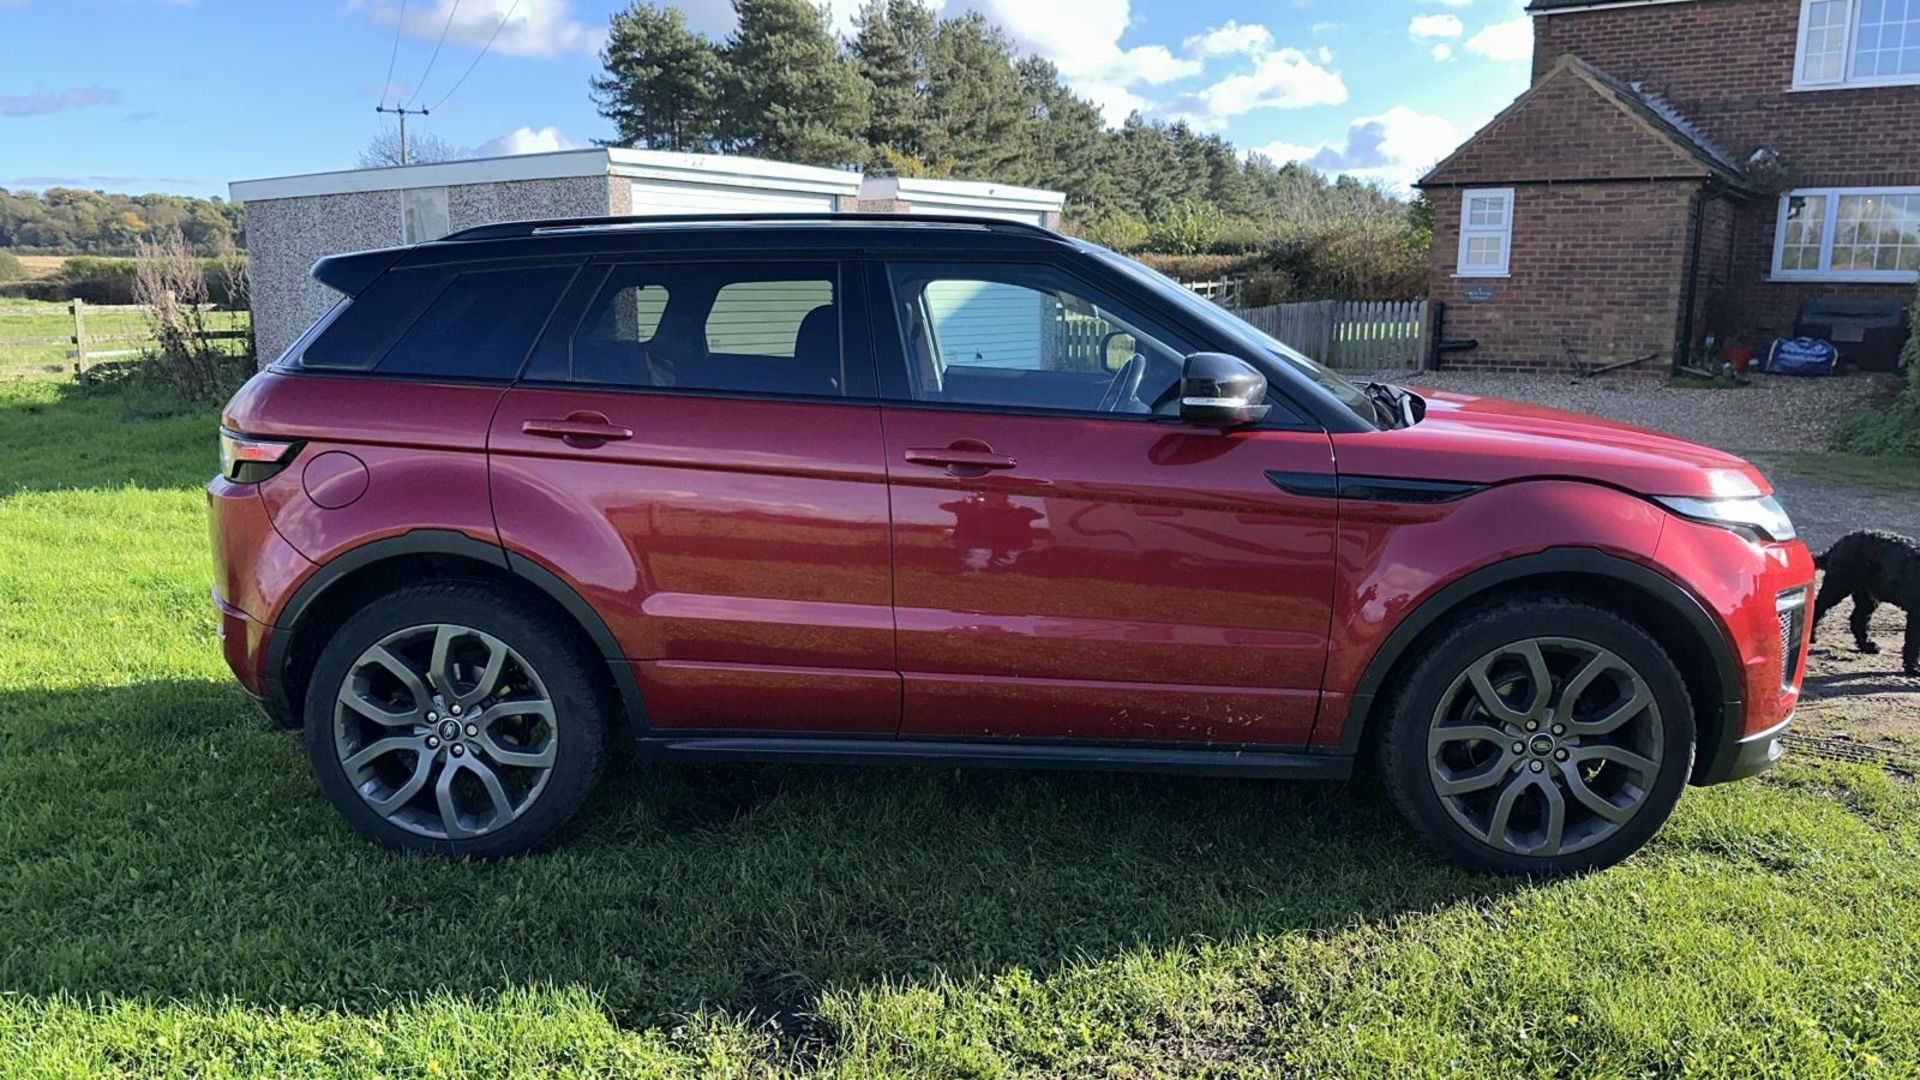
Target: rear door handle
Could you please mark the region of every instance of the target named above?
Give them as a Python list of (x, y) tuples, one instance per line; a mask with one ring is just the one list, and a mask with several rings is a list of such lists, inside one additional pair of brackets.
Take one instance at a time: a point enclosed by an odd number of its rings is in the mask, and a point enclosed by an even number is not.
[(997, 453), (981, 444), (966, 440), (970, 445), (956, 445), (944, 448), (908, 448), (904, 454), (905, 460), (913, 464), (944, 468), (955, 476), (977, 477), (993, 470), (1010, 469), (1017, 466), (1017, 460), (1010, 456)]
[(576, 412), (563, 419), (530, 419), (523, 422), (522, 433), (532, 436), (561, 439), (571, 446), (589, 448), (605, 444), (610, 441), (624, 441), (632, 438), (633, 433), (631, 429), (610, 423), (604, 415), (591, 412)]

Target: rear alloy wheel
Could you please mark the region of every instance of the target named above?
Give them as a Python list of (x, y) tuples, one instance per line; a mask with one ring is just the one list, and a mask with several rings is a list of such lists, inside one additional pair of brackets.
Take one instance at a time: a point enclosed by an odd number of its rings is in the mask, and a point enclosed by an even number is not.
[(1395, 700), (1383, 758), (1396, 802), (1441, 850), (1474, 867), (1509, 872), (1554, 873), (1609, 865), (1640, 847), (1672, 811), (1692, 764), (1693, 726), (1684, 684), (1664, 651), (1638, 627), (1604, 610), (1571, 601), (1542, 598), (1509, 603), (1475, 615), (1444, 635), (1415, 667)]
[(317, 775), (336, 807), (364, 834), (390, 847), (487, 858), (516, 853), (547, 839), (579, 807), (598, 768), (602, 727), (600, 700), (583, 659), (549, 619), (520, 600), (473, 585), (448, 583), (416, 586), (376, 600), (340, 628), (315, 665), (307, 701), (307, 747)]
[(361, 799), (381, 817), (410, 832), (435, 840), (460, 840), (494, 831), (519, 818), (543, 793), (557, 758), (554, 706), (534, 667), (500, 640), (471, 627), (441, 622), (399, 630), (367, 648), (350, 668), (337, 697), (333, 721), (334, 748), (342, 768)]

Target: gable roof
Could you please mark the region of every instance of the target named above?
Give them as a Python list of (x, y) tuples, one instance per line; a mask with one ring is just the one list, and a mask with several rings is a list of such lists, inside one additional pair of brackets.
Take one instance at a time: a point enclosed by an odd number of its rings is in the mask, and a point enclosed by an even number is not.
[[(1614, 78), (1571, 54), (1562, 56), (1522, 95), (1424, 176), (1416, 186), (1444, 187), (1493, 182), (1617, 179), (1712, 179), (1743, 190), (1752, 185), (1735, 158), (1654, 91)], [(1586, 122), (1577, 140), (1566, 138), (1575, 119)]]

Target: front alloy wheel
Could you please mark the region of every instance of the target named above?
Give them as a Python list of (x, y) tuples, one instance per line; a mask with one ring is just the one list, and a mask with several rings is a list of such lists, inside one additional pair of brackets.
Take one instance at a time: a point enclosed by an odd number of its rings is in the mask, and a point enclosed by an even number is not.
[(456, 840), (486, 834), (519, 818), (543, 792), (558, 754), (553, 704), (537, 673), (525, 659), (498, 639), (470, 627), (443, 623), (402, 629), (367, 648), (351, 666), (338, 694), (334, 717), (334, 747), (342, 767), (362, 800), (383, 818), (427, 838)]
[(1490, 848), (1522, 855), (1558, 855), (1579, 852), (1615, 833), (1642, 809), (1660, 771), (1663, 732), (1659, 707), (1645, 680), (1621, 657), (1595, 644), (1565, 637), (1534, 637), (1496, 648), (1477, 659), (1453, 681), (1433, 713), (1426, 758), (1433, 789), (1452, 818)]
[(1463, 615), (1416, 642), (1414, 662), (1395, 676), (1384, 703), (1377, 746), (1383, 778), (1395, 804), (1435, 847), (1467, 867), (1504, 873), (1553, 874), (1593, 869), (1617, 862), (1641, 847), (1663, 823), (1678, 800), (1692, 768), (1695, 733), (1689, 689), (1669, 654), (1641, 625), (1582, 599), (1522, 594)]

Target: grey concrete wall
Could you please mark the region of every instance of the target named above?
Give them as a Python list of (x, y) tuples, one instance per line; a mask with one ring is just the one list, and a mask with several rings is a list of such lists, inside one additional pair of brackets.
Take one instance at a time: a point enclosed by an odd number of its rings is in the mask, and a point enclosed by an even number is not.
[(311, 265), (323, 255), (397, 245), (402, 237), (398, 191), (389, 191), (253, 201), (245, 205), (249, 253), (249, 284), (257, 351), (262, 364), (272, 361), (338, 299), (338, 294), (310, 277)]
[[(310, 268), (317, 259), (331, 254), (398, 245), (403, 242), (399, 191), (387, 191), (251, 201), (246, 204), (250, 286), (257, 348), (263, 364), (274, 359), (338, 299), (339, 295), (311, 278)], [(449, 221), (453, 231), (498, 221), (548, 217), (595, 216), (612, 212), (609, 179), (605, 175), (451, 186), (448, 190)], [(625, 196), (625, 181), (613, 185)]]

